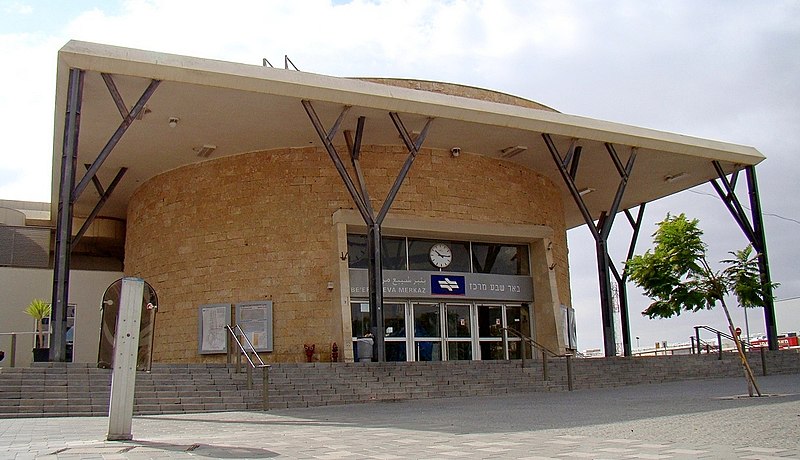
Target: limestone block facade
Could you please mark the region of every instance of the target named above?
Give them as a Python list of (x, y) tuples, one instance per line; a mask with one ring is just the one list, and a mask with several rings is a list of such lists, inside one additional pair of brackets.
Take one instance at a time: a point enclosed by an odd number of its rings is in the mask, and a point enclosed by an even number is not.
[[(303, 344), (315, 343), (318, 360), (329, 361), (331, 344), (337, 341), (345, 358), (349, 357), (349, 304), (341, 238), (335, 227), (334, 214), (355, 207), (324, 148), (304, 147), (246, 153), (201, 162), (162, 173), (142, 184), (128, 203), (125, 274), (144, 278), (157, 290), (160, 304), (155, 339), (154, 362), (223, 362), (226, 356), (198, 354), (198, 305), (272, 300), (273, 304), (274, 351), (263, 355), (270, 362), (296, 362), (304, 360)], [(516, 225), (544, 228), (548, 237), (531, 246), (533, 273), (537, 302), (545, 295), (550, 310), (570, 303), (569, 280), (564, 204), (557, 188), (550, 180), (519, 165), (467, 151), (454, 158), (447, 150), (421, 149), (391, 209), (390, 218), (412, 218), (422, 222), (448, 222), (454, 236), (460, 234), (459, 224)], [(408, 153), (402, 145), (363, 145), (361, 162), (375, 210), (379, 209)], [(538, 338), (558, 345), (562, 332), (557, 315), (544, 322), (537, 319), (541, 306), (533, 308)], [(384, 235), (404, 236), (402, 230), (384, 227)], [(480, 238), (492, 242), (491, 233)]]

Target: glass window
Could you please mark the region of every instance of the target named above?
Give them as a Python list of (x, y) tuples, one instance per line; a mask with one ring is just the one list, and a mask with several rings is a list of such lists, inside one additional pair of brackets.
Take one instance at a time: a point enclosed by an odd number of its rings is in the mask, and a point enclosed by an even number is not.
[(480, 305), (478, 312), (478, 317), (479, 337), (502, 337), (502, 306), (488, 306)]
[(491, 341), (493, 342), (480, 341), (481, 360), (501, 360), (505, 359), (503, 345), (502, 341)]
[[(391, 237), (382, 237), (382, 268), (386, 270), (405, 270), (407, 266), (406, 261), (406, 251), (405, 238)], [(368, 248), (366, 235), (348, 234), (347, 238), (348, 244), (348, 254), (349, 268), (357, 268), (368, 269)]]
[(403, 303), (385, 303), (383, 307), (385, 331), (385, 360), (391, 362), (397, 361), (402, 362), (407, 361), (406, 338), (406, 320), (405, 313), (406, 305)]
[[(523, 348), (525, 345), (522, 341), (518, 340), (514, 341), (509, 338), (508, 345), (508, 355), (509, 359), (521, 359), (522, 357)], [(530, 352), (526, 352), (526, 356), (530, 356)]]
[(368, 267), (367, 240), (366, 235), (347, 234), (348, 262), (349, 268), (358, 268), (367, 269)]
[(405, 304), (385, 303), (383, 308), (385, 331), (385, 337), (389, 338), (406, 337), (405, 316)]
[(385, 270), (407, 270), (406, 245), (405, 238), (391, 237), (382, 237), (382, 251), (381, 255), (382, 261), (382, 268)]
[(406, 341), (385, 341), (385, 358), (387, 362), (403, 362), (407, 361), (406, 348)]
[(472, 342), (457, 341), (459, 342), (448, 342), (448, 360), (472, 360)]
[(441, 342), (437, 341), (415, 341), (415, 361), (442, 361)]
[(508, 328), (518, 332), (528, 337), (530, 336), (530, 322), (528, 308), (527, 304), (522, 306), (507, 306), (506, 314), (508, 323)]
[(530, 275), (529, 263), (528, 248), (526, 245), (513, 245), (486, 243), (472, 243), (472, 249), (473, 271), (477, 273), (486, 273), (506, 275)]
[(370, 319), (369, 302), (351, 302), (351, 309), (352, 331), (353, 337), (364, 337), (370, 330)]
[(440, 243), (447, 245), (451, 252), (451, 261), (447, 267), (440, 268), (445, 271), (458, 272), (470, 272), (469, 246), (469, 242), (410, 239), (408, 240), (409, 266), (409, 270), (439, 271), (441, 269), (435, 266), (431, 261), (430, 256), (431, 249), (435, 244)]
[(447, 336), (450, 338), (467, 338), (471, 337), (470, 318), (470, 309), (469, 305), (447, 305)]
[(440, 324), (440, 310), (438, 304), (414, 304), (414, 336), (418, 338), (421, 337), (441, 337)]

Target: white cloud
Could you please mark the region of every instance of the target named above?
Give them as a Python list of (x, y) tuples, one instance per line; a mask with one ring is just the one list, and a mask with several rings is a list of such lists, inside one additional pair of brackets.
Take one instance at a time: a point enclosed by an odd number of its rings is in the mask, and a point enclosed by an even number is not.
[(3, 6), (3, 12), (10, 15), (14, 14), (21, 15), (28, 15), (33, 13), (33, 8), (31, 5), (21, 2), (10, 2)]
[(0, 124), (5, 134), (0, 164), (0, 174), (3, 179), (0, 183), (0, 195), (4, 199), (50, 201), (50, 172), (52, 160), (53, 106), (55, 78), (56, 48), (62, 44), (59, 40), (39, 35), (19, 34), (15, 35), (0, 35), (0, 53), (6, 62), (14, 62), (13, 71), (0, 73), (0, 86), (6, 89), (0, 93)]

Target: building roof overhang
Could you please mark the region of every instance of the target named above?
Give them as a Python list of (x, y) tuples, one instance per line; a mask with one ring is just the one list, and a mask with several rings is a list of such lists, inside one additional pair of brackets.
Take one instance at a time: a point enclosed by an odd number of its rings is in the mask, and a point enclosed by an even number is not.
[[(85, 71), (80, 127), (78, 165), (91, 164), (123, 120), (101, 76), (110, 74), (129, 109), (134, 104), (153, 78), (162, 82), (148, 102), (143, 117), (133, 123), (97, 174), (101, 183), (108, 184), (122, 166), (129, 169), (100, 215), (125, 219), (128, 200), (139, 186), (159, 173), (208, 159), (196, 155), (203, 144), (216, 146), (211, 159), (261, 150), (322, 145), (300, 101), (311, 100), (323, 123), (332, 124), (346, 106), (351, 107), (343, 121), (343, 129), (352, 129), (358, 116), (366, 116), (363, 144), (399, 144), (398, 133), (387, 112), (399, 112), (408, 131), (420, 130), (428, 118), (435, 118), (423, 147), (447, 149), (458, 147), (463, 152), (504, 159), (504, 149), (520, 145), (528, 148), (508, 160), (548, 176), (562, 191), (568, 228), (585, 224), (541, 135), (550, 133), (558, 150), (564, 154), (575, 139), (584, 148), (575, 182), (578, 189), (593, 189), (584, 199), (594, 219), (610, 206), (621, 180), (604, 144), (612, 143), (624, 164), (633, 148), (637, 148), (637, 157), (620, 210), (679, 192), (717, 177), (712, 161), (717, 160), (727, 174), (758, 163), (765, 157), (754, 148), (566, 114), (331, 76), (72, 41), (58, 52), (53, 159), (52, 219), (56, 219), (69, 75), (71, 67)], [(96, 193), (86, 191), (75, 203), (75, 215), (88, 215), (98, 199)], [(169, 118), (179, 118), (178, 127), (170, 128)], [(78, 181), (84, 172), (82, 165), (77, 172)], [(470, 161), (466, 155), (452, 161)]]

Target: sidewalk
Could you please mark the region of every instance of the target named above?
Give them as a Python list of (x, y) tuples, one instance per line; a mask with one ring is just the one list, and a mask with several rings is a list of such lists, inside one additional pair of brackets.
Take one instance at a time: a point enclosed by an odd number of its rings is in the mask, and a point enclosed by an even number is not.
[(269, 411), (134, 417), (132, 442), (105, 442), (108, 421), (106, 417), (79, 418), (0, 419), (0, 458), (104, 459), (195, 458), (415, 459), (478, 458), (528, 459), (567, 458), (644, 459), (730, 458), (753, 459), (800, 458), (800, 374), (757, 378), (763, 393), (773, 395), (765, 398), (741, 398), (747, 391), (743, 378), (694, 381), (586, 391), (425, 400)]

